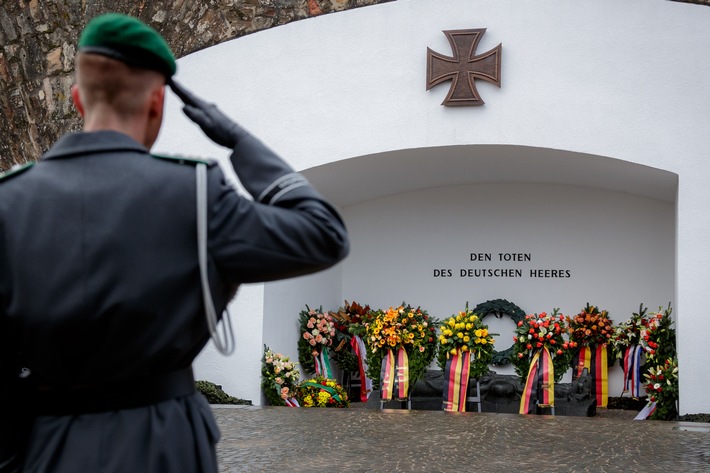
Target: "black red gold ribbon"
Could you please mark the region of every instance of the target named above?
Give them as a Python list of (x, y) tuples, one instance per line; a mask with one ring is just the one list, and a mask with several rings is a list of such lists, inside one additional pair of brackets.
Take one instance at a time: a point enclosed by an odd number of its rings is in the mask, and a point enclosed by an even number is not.
[(381, 400), (392, 400), (395, 372), (395, 364), (393, 350), (386, 350), (382, 359), (381, 374), (380, 376), (381, 380)]
[(551, 355), (546, 347), (544, 347), (536, 351), (532, 359), (526, 380), (524, 390), (522, 395), (519, 414), (535, 414), (537, 407), (554, 407), (554, 367)]
[(381, 400), (390, 400), (394, 398), (402, 401), (408, 397), (409, 385), (409, 376), (408, 357), (405, 348), (399, 348), (396, 355), (391, 349), (387, 350), (382, 360), (381, 375)]
[(403, 348), (399, 348), (396, 357), (396, 376), (394, 386), (394, 395), (401, 400), (408, 398), (409, 384), (409, 373), (408, 358), (406, 350)]
[(470, 371), (470, 359), (471, 353), (468, 351), (464, 352), (457, 350), (447, 361), (445, 367), (445, 382), (443, 395), (444, 403), (444, 410), (451, 412), (465, 412), (466, 408), (467, 390)]
[(607, 344), (602, 345), (588, 346), (581, 347), (579, 354), (577, 376), (581, 375), (584, 368), (587, 368), (592, 378), (592, 394), (596, 397), (597, 403), (597, 407), (606, 408), (608, 405), (608, 375), (607, 352)]

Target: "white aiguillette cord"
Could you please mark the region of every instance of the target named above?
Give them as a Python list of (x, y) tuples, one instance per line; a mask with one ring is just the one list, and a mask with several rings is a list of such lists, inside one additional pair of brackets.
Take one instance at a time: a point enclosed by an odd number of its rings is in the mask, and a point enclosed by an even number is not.
[(198, 240), (198, 255), (205, 314), (211, 337), (218, 352), (226, 356), (232, 355), (236, 346), (234, 334), (229, 312), (225, 309), (223, 316), (222, 338), (218, 332), (216, 312), (210, 289), (207, 268), (207, 165), (199, 162), (196, 167), (197, 220)]

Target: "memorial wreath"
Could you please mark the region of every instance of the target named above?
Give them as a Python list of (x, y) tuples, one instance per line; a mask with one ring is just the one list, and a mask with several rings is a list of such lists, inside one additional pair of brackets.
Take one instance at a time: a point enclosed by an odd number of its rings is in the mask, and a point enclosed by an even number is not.
[(613, 331), (612, 327), (613, 321), (608, 317), (608, 313), (605, 309), (600, 311), (598, 307), (590, 305), (588, 302), (584, 309), (578, 314), (572, 317), (567, 317), (568, 327), (569, 325), (570, 340), (574, 341), (581, 346), (590, 346), (608, 344), (611, 342)]
[(563, 336), (566, 331), (565, 316), (554, 309), (551, 314), (544, 312), (538, 314), (526, 315), (523, 320), (519, 321), (514, 337), (513, 352), (513, 363), (516, 373), (524, 379), (527, 377), (534, 352), (542, 348), (548, 348), (553, 359), (555, 381), (559, 381), (568, 368), (573, 355), (573, 351), (577, 346), (576, 342), (566, 341)]
[[(369, 305), (363, 306), (354, 301), (350, 303), (346, 300), (345, 305), (339, 308), (337, 312), (331, 312), (331, 316), (334, 322), (335, 332), (335, 339), (333, 353), (334, 360), (343, 372), (348, 373), (357, 373), (359, 370), (359, 361), (356, 353), (350, 349), (353, 336), (359, 336), (357, 333), (353, 334), (350, 328), (363, 326), (367, 320), (370, 309)], [(353, 331), (358, 332), (357, 327)]]
[(368, 368), (368, 375), (371, 379), (380, 381), (382, 399), (405, 399), (409, 393), (409, 387), (424, 376), (427, 368), (435, 356), (437, 344), (435, 334), (438, 322), (419, 307), (415, 309), (403, 302), (401, 306), (372, 312), (365, 326)]
[(525, 381), (519, 412), (521, 414), (531, 414), (536, 413), (538, 408), (554, 408), (554, 383), (559, 381), (568, 368), (576, 343), (565, 341), (563, 336), (567, 329), (564, 315), (559, 313), (555, 308), (551, 314), (543, 313), (530, 315), (526, 315), (524, 319), (518, 322), (513, 349), (514, 356), (513, 361), (516, 371)]
[(597, 408), (606, 408), (608, 404), (608, 367), (613, 364), (614, 357), (609, 355), (613, 331), (612, 322), (606, 310), (601, 310), (596, 306), (587, 303), (583, 310), (577, 315), (567, 318), (569, 329), (569, 338), (571, 342), (576, 342), (579, 346), (576, 356), (576, 376), (580, 377), (586, 368), (592, 378), (592, 394), (597, 398)]
[(668, 358), (661, 364), (651, 367), (644, 375), (646, 380), (645, 389), (649, 397), (649, 401), (656, 405), (650, 418), (661, 420), (669, 420), (675, 417), (677, 413), (675, 404), (679, 396), (677, 359), (675, 358)]
[(332, 346), (335, 333), (334, 323), (329, 313), (324, 312), (321, 307), (318, 311), (313, 310), (306, 306), (306, 310), (300, 312), (299, 319), (301, 336), (298, 342), (298, 350), (299, 362), (306, 373), (322, 375), (327, 377), (331, 376), (330, 362), (328, 352), (328, 347)]
[[(515, 304), (503, 299), (494, 299), (478, 304), (472, 311), (482, 319), (491, 314), (501, 319), (504, 315), (509, 317), (513, 321), (516, 326), (519, 322), (525, 318), (525, 312)], [(513, 346), (501, 351), (493, 350), (490, 364), (497, 365), (508, 365), (513, 359)]]
[(443, 406), (446, 411), (462, 412), (466, 410), (467, 392), (470, 377), (478, 379), (489, 371), (488, 366), (492, 358), (494, 347), (494, 339), (488, 331), (488, 326), (484, 324), (479, 316), (469, 309), (467, 304), (465, 309), (443, 321), (440, 330), (437, 361), (444, 374)]
[(676, 335), (672, 320), (670, 316), (672, 311), (670, 302), (667, 309), (659, 308), (658, 312), (650, 315), (648, 328), (643, 337), (647, 345), (646, 350), (646, 372), (644, 376), (647, 381), (646, 387), (651, 403), (655, 402), (651, 418), (655, 420), (669, 420), (677, 417), (678, 385), (678, 365), (676, 347)]
[(610, 342), (611, 342), (616, 358), (621, 358), (628, 347), (636, 345), (645, 346), (645, 341), (643, 337), (648, 328), (649, 320), (646, 316), (647, 309), (641, 303), (639, 313), (633, 313), (629, 319), (613, 327), (613, 330)]
[(628, 392), (634, 398), (640, 397), (640, 390), (642, 383), (643, 356), (648, 345), (644, 337), (648, 330), (649, 320), (646, 316), (647, 309), (641, 303), (639, 313), (633, 313), (630, 319), (614, 327), (611, 339), (614, 354), (614, 358), (619, 360), (624, 372), (622, 395)]
[(337, 384), (334, 380), (321, 376), (317, 376), (312, 379), (307, 380), (300, 384), (297, 389), (297, 398), (302, 407), (329, 407), (342, 408), (349, 407), (350, 402), (346, 392), (341, 385)]
[(483, 323), (481, 317), (473, 311), (469, 309), (467, 304), (465, 310), (442, 321), (440, 327), (439, 344), (437, 362), (440, 368), (444, 371), (447, 360), (459, 352), (470, 352), (471, 356), (469, 376), (479, 378), (486, 374), (489, 370), (488, 366), (492, 360), (494, 349), (494, 338), (488, 331), (488, 326)]
[(290, 361), (289, 357), (274, 352), (265, 345), (262, 361), (262, 377), (261, 386), (265, 396), (271, 405), (278, 406), (282, 406), (287, 405), (293, 407), (298, 405), (294, 403), (295, 391), (299, 381), (299, 373), (296, 363)]
[(343, 372), (351, 376), (355, 373), (359, 374), (360, 384), (360, 400), (366, 403), (372, 390), (372, 381), (367, 375), (368, 368), (367, 359), (367, 349), (363, 337), (364, 325), (371, 315), (369, 305), (362, 306), (356, 302), (349, 303), (346, 299), (344, 307), (340, 307), (337, 312), (331, 314), (335, 324), (335, 340), (334, 359)]

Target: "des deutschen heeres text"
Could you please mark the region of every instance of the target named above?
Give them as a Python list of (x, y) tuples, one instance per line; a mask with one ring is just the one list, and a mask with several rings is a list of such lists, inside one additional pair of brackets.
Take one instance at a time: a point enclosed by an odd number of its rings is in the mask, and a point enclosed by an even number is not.
[(532, 269), (528, 270), (518, 269), (505, 269), (499, 268), (493, 269), (489, 268), (473, 269), (459, 269), (456, 273), (453, 269), (434, 269), (434, 277), (443, 278), (458, 276), (462, 278), (520, 278), (524, 277), (537, 278), (571, 278), (571, 270), (567, 269)]
[[(434, 270), (434, 278), (451, 278), (457, 276), (461, 278), (521, 278), (525, 277), (534, 278), (571, 278), (571, 269), (546, 269), (492, 268), (462, 268), (457, 271), (449, 268), (438, 268)], [(496, 261), (503, 262), (532, 262), (532, 253), (470, 253), (469, 257), (471, 262), (491, 262)]]

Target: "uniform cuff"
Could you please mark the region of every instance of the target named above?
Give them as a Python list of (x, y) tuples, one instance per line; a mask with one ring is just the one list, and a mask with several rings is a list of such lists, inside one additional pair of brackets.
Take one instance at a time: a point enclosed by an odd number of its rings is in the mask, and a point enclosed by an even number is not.
[(278, 201), (282, 196), (294, 189), (305, 186), (309, 186), (308, 181), (301, 174), (293, 172), (280, 177), (266, 188), (261, 194), (257, 201), (268, 205), (272, 205)]

